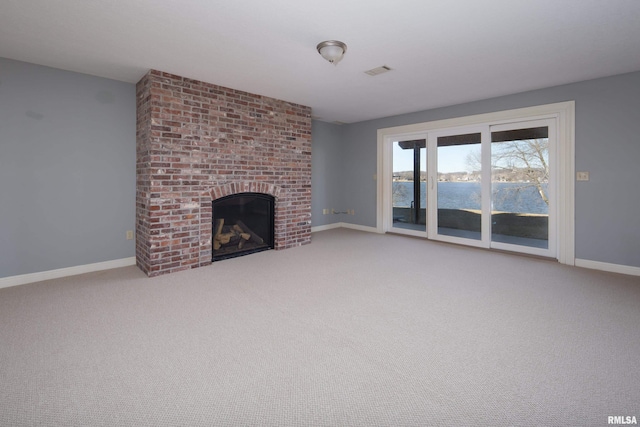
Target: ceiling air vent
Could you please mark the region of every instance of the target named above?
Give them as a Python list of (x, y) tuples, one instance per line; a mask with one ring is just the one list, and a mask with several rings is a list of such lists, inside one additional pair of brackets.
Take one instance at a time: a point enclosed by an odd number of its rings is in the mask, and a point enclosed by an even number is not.
[(380, 74), (385, 73), (392, 70), (391, 68), (385, 65), (366, 71), (365, 72), (365, 73), (371, 76), (375, 76)]

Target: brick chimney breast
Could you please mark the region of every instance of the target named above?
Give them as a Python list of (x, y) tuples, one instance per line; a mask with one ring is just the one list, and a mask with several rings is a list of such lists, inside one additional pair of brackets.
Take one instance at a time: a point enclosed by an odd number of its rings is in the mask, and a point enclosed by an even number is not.
[(211, 264), (212, 216), (212, 200), (232, 194), (254, 192), (269, 194), (275, 197), (275, 249), (280, 250), (309, 243), (311, 238), (311, 108), (194, 80), (151, 69), (137, 84), (137, 132), (136, 257), (138, 267), (150, 277)]

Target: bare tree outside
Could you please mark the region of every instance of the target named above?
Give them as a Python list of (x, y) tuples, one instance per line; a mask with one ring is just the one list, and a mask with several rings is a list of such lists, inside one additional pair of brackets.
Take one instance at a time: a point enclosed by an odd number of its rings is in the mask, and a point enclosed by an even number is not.
[(529, 186), (534, 186), (545, 204), (549, 205), (548, 191), (545, 185), (549, 183), (549, 171), (548, 154), (549, 142), (548, 138), (542, 138), (518, 141), (508, 141), (497, 143), (492, 143), (492, 178), (500, 182), (501, 174), (508, 173), (511, 177), (512, 181), (520, 182)]
[[(529, 187), (534, 187), (544, 202), (548, 206), (549, 202), (547, 185), (549, 181), (549, 163), (548, 159), (549, 139), (545, 138), (497, 142), (492, 142), (492, 181), (516, 183), (521, 184), (503, 189), (504, 192), (516, 192)], [(466, 161), (470, 168), (479, 170), (481, 163), (480, 154), (473, 152), (467, 156)]]

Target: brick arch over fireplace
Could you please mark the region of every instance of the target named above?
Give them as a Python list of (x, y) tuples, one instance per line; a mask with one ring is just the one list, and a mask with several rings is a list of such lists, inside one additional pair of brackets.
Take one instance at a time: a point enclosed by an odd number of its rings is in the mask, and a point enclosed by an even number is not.
[(278, 250), (302, 245), (311, 242), (311, 108), (157, 71), (152, 70), (137, 83), (137, 142), (136, 253), (137, 264), (149, 277), (211, 264), (212, 236), (212, 200), (232, 194), (250, 192), (270, 194), (275, 198), (274, 248)]
[(242, 193), (250, 192), (268, 194), (274, 197), (277, 201), (279, 197), (281, 189), (279, 186), (263, 182), (249, 181), (241, 181), (237, 182), (231, 182), (215, 186), (203, 193), (210, 195), (212, 201), (222, 197)]

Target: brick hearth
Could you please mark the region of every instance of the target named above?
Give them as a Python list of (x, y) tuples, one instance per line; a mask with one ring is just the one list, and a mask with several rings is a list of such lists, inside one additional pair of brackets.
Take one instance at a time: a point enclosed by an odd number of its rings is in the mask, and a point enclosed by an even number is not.
[(137, 265), (149, 276), (153, 276), (211, 264), (212, 216), (212, 199), (243, 192), (267, 193), (275, 197), (275, 249), (279, 250), (309, 243), (311, 218), (311, 108), (152, 70), (137, 83), (137, 149), (136, 250)]

